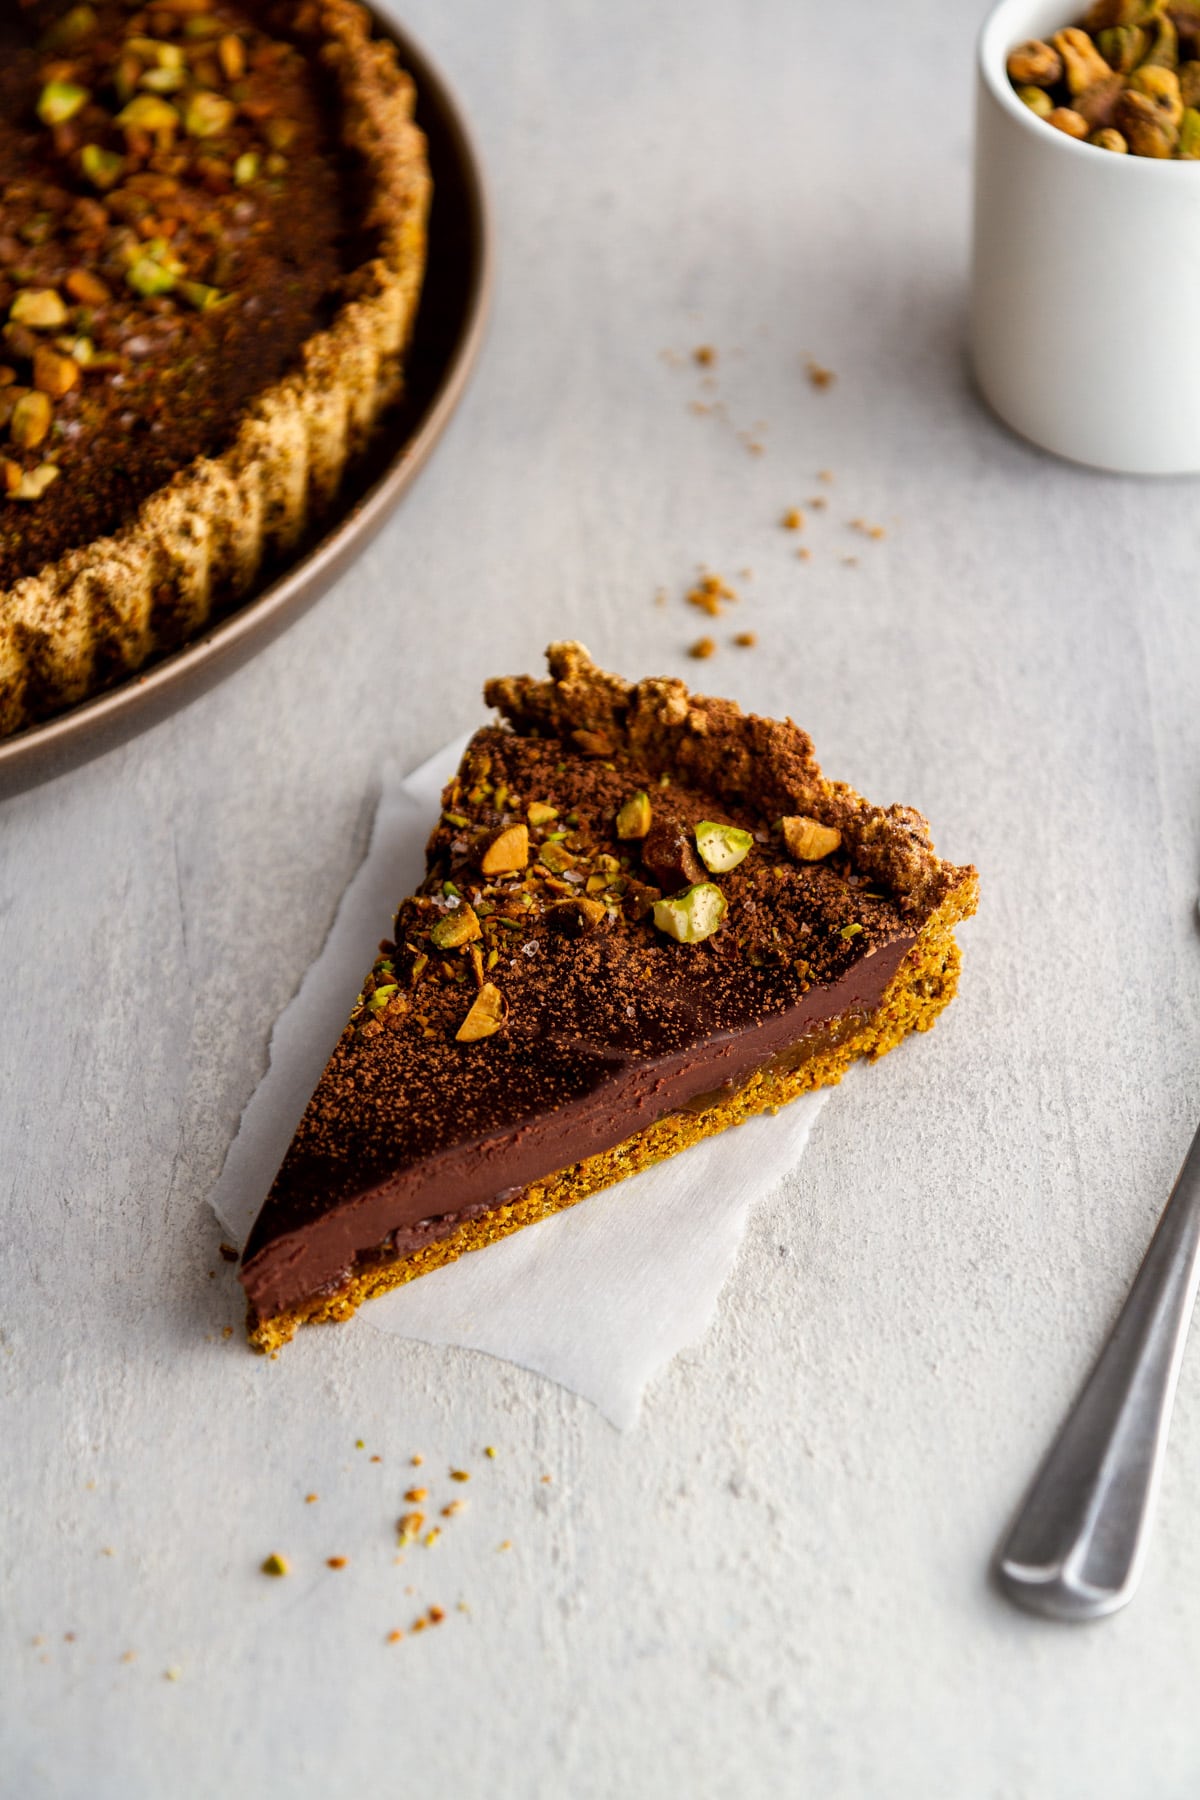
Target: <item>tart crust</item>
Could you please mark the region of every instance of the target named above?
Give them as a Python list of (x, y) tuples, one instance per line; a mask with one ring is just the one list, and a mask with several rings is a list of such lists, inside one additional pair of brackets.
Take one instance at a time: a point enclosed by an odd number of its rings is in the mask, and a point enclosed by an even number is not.
[(349, 297), (328, 327), (306, 340), (293, 373), (267, 387), (243, 414), (228, 449), (218, 456), (197, 458), (145, 501), (129, 524), (0, 591), (0, 737), (89, 697), (200, 631), (217, 611), (247, 596), (267, 558), (288, 553), (328, 508), (350, 463), (363, 451), (380, 417), (403, 390), (403, 363), (424, 275), (430, 182), (423, 135), (412, 119), (416, 90), (390, 42), (372, 37), (370, 16), (353, 0), (320, 0), (317, 13), (321, 60), (333, 73), (341, 103), (340, 139), (360, 160), (366, 176), (362, 225), (377, 235), (376, 253), (347, 277)]
[[(443, 798), (443, 813), (430, 841), (424, 895), (401, 906), (394, 932), (322, 1078), (246, 1247), (242, 1271), (251, 1346), (273, 1353), (303, 1324), (345, 1321), (362, 1302), (567, 1207), (714, 1134), (841, 1078), (854, 1060), (880, 1058), (912, 1032), (929, 1030), (955, 994), (961, 960), (954, 929), (977, 908), (977, 871), (939, 858), (923, 815), (908, 806), (878, 807), (822, 774), (808, 736), (791, 722), (747, 716), (731, 701), (692, 694), (677, 679), (627, 683), (597, 668), (579, 643), (549, 646), (550, 679), (493, 679), (484, 693), (505, 724), (476, 734)], [(481, 906), (491, 892), (478, 850), (525, 808), (534, 832), (562, 819), (584, 831), (580, 867), (601, 867), (587, 847), (597, 823), (638, 780), (655, 796), (687, 789), (715, 815), (757, 817), (763, 882), (735, 892), (742, 863), (726, 876), (733, 941), (727, 966), (693, 942), (650, 967), (638, 946), (646, 915), (634, 880), (608, 925), (623, 933), (614, 956), (588, 956), (589, 937), (550, 965), (547, 945), (534, 963), (514, 953), (522, 933), (539, 931), (534, 911), (516, 912), (508, 948), (488, 957), (515, 1010), (506, 1028), (521, 1037), (511, 1056), (453, 1035), (472, 983), (415, 987), (439, 946), (422, 920), (437, 913), (448, 887)], [(762, 822), (801, 814), (838, 835), (849, 868), (826, 883), (769, 864), (786, 853)], [(757, 955), (743, 928), (778, 941), (791, 916), (804, 936), (812, 982), (779, 971), (789, 1010), (775, 1012), (753, 992)], [(630, 1069), (636, 1082), (586, 1117), (573, 1111), (600, 1044), (606, 1069), (590, 1093), (611, 1095)], [(656, 995), (683, 1002), (683, 1037), (669, 1040), (653, 1015), (647, 971)], [(623, 866), (653, 869), (649, 835)], [(839, 925), (849, 893), (868, 924)], [(305, 1260), (328, 1223), (330, 1257)], [(474, 947), (465, 935), (441, 953), (451, 960)], [(744, 1063), (724, 1053), (739, 1044), (757, 1046)], [(582, 995), (587, 1024), (562, 999)], [(811, 989), (816, 1005), (803, 1014), (793, 1003)], [(402, 1183), (415, 1171), (419, 1178), (406, 1202)], [(545, 863), (545, 846), (534, 843), (530, 861)]]

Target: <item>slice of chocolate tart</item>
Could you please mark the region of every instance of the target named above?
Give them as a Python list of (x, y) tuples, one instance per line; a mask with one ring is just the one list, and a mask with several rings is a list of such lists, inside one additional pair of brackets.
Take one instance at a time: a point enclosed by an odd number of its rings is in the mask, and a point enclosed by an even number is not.
[(477, 732), (445, 794), (420, 891), (402, 903), (251, 1233), (241, 1269), (253, 1346), (269, 1351), (291, 1338), (300, 1323), (347, 1319), (361, 1302), (551, 1214), (710, 1135), (839, 1078), (855, 1058), (881, 1056), (912, 1031), (927, 1030), (954, 994), (961, 957), (952, 932), (976, 908), (977, 873), (936, 857), (924, 817), (908, 807), (879, 808), (821, 774), (808, 736), (793, 724), (744, 715), (733, 702), (691, 695), (679, 680), (624, 681), (598, 670), (579, 644), (550, 646), (550, 679), (494, 679), (484, 693), (503, 721)]

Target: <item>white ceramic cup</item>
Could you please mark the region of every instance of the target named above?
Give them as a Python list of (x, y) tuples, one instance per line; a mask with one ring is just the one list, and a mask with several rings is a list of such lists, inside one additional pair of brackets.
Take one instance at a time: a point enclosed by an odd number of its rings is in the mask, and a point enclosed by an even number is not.
[(1004, 66), (1010, 49), (1031, 38), (1045, 38), (1078, 19), (1083, 0), (1001, 0), (986, 20), (979, 42), (970, 341), (976, 377), (984, 398), (1001, 418), (1026, 439), (1065, 458), (1110, 471), (1143, 474), (1200, 473), (1200, 162), (1155, 160), (1100, 150), (1045, 124), (1015, 95)]

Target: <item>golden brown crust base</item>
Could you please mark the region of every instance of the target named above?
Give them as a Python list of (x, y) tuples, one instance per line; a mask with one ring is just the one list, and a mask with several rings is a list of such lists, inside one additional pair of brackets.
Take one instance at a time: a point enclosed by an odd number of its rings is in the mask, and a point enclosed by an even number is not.
[(390, 43), (371, 39), (369, 17), (353, 0), (321, 0), (322, 59), (334, 73), (343, 100), (342, 142), (360, 155), (369, 174), (370, 201), (363, 224), (378, 233), (378, 253), (349, 277), (350, 296), (329, 327), (306, 342), (296, 371), (267, 389), (247, 412), (228, 451), (217, 457), (197, 459), (142, 505), (131, 524), (112, 536), (73, 552), (0, 594), (0, 737), (20, 730), (39, 717), (76, 703), (200, 630), (218, 605), (246, 596), (267, 556), (289, 550), (329, 505), (350, 462), (362, 451), (376, 422), (402, 389), (402, 357), (411, 329), (425, 267), (425, 225), (431, 186), (423, 136), (412, 120), (415, 92)]
[(266, 1320), (248, 1319), (247, 1333), (252, 1348), (269, 1354), (291, 1339), (302, 1324), (340, 1322), (350, 1317), (363, 1302), (553, 1214), (704, 1139), (760, 1113), (773, 1111), (805, 1092), (839, 1082), (853, 1060), (879, 1058), (913, 1031), (928, 1031), (956, 991), (961, 955), (952, 933), (956, 924), (975, 910), (978, 884), (973, 869), (955, 871), (959, 877), (925, 924), (869, 1022), (792, 1070), (762, 1069), (737, 1094), (703, 1112), (675, 1111), (608, 1151), (589, 1158), (526, 1188), (519, 1197), (457, 1227), (448, 1235), (407, 1256), (369, 1266), (335, 1295), (320, 1297)]

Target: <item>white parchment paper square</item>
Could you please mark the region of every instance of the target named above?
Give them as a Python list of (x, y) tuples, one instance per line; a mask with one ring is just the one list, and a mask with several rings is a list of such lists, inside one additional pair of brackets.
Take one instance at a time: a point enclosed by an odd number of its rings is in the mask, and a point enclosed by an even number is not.
[[(681, 1349), (703, 1336), (737, 1255), (752, 1203), (772, 1189), (800, 1158), (827, 1091), (820, 1091), (699, 1145), (568, 1210), (367, 1304), (359, 1318), (369, 1326), (430, 1343), (471, 1347), (537, 1371), (585, 1397), (623, 1429), (635, 1424), (644, 1387)], [(385, 780), (366, 857), (347, 889), (324, 947), (273, 1029), (268, 1070), (246, 1108), (210, 1202), (232, 1239), (244, 1242), (305, 1105), (331, 1053), (380, 939), (389, 935), (396, 905), (423, 878), (425, 844), (439, 809), (442, 789), (458, 765), (465, 741), (460, 739), (405, 779)]]

